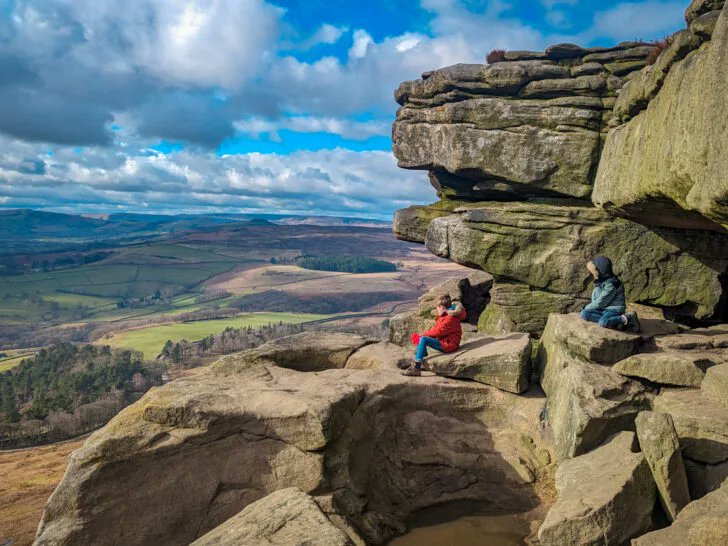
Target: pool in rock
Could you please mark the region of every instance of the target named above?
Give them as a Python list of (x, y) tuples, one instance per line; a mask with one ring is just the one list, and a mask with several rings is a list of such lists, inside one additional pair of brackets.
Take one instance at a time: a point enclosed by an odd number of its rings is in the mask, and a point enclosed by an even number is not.
[(388, 546), (522, 546), (526, 544), (525, 539), (530, 533), (529, 515), (521, 513), (492, 515), (472, 508), (464, 508), (462, 503), (452, 503), (444, 507), (427, 509), (419, 512), (408, 520), (409, 531), (405, 534), (388, 541)]

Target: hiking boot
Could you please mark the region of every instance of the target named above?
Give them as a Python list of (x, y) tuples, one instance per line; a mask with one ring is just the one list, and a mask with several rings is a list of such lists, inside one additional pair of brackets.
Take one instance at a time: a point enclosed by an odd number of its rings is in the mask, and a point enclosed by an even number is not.
[(414, 365), (412, 365), (406, 369), (401, 371), (401, 375), (408, 376), (417, 377), (421, 376), (421, 372), (420, 368), (419, 368)]
[(640, 332), (641, 328), (641, 325), (637, 315), (635, 312), (628, 312), (624, 314), (628, 320), (627, 324), (627, 328), (633, 332), (636, 333)]

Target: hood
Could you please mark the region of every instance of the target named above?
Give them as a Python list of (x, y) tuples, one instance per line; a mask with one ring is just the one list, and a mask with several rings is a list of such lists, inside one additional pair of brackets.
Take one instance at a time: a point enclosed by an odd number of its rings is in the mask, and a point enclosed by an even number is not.
[(612, 263), (610, 259), (604, 256), (596, 256), (591, 260), (597, 270), (599, 274), (599, 281), (603, 281), (610, 278), (615, 277), (612, 267)]
[(457, 316), (461, 314), (464, 310), (464, 309), (463, 305), (459, 302), (455, 302), (451, 307), (449, 307), (447, 311), (446, 311), (448, 315), (453, 316)]

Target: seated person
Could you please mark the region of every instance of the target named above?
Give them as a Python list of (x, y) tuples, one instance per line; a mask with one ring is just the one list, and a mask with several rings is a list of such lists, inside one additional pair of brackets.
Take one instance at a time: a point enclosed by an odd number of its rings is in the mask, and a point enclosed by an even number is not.
[(423, 359), (427, 356), (427, 347), (446, 353), (453, 352), (459, 348), (462, 334), (461, 321), (466, 320), (467, 314), (460, 302), (453, 303), (449, 295), (443, 295), (438, 298), (436, 308), (438, 316), (435, 326), (422, 334), (413, 334), (412, 342), (417, 345), (417, 349), (414, 364), (401, 372), (406, 376), (420, 376)]
[(597, 256), (587, 263), (587, 268), (594, 279), (595, 286), (591, 296), (591, 302), (585, 306), (581, 313), (581, 317), (585, 320), (597, 323), (603, 327), (621, 330), (629, 329), (634, 332), (640, 332), (640, 324), (636, 313), (631, 312), (626, 313), (626, 307), (624, 287), (619, 278), (613, 273), (612, 264), (609, 258), (602, 256)]

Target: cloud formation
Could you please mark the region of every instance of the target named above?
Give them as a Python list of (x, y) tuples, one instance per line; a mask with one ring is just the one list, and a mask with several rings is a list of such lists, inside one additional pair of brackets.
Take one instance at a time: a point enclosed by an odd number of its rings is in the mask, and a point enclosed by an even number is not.
[[(89, 209), (103, 207), (191, 208), (200, 207), (274, 208), (278, 210), (363, 211), (384, 216), (400, 205), (429, 200), (433, 195), (423, 174), (398, 170), (387, 150), (362, 152), (323, 149), (282, 155), (249, 153), (219, 157), (220, 143), (246, 139), (250, 142), (280, 140), (291, 134), (315, 140), (325, 133), (355, 143), (376, 137), (386, 144), (396, 106), (391, 95), (401, 80), (415, 78), (424, 71), (458, 62), (481, 62), (489, 49), (540, 49), (558, 40), (588, 44), (599, 38), (613, 40), (654, 37), (680, 25), (684, 1), (648, 0), (643, 2), (542, 0), (537, 4), (523, 0), (424, 0), (394, 4), (404, 18), (422, 23), (388, 32), (383, 21), (342, 20), (332, 3), (332, 20), (302, 22), (306, 11), (285, 0), (275, 4), (260, 0), (128, 0), (119, 3), (94, 0), (17, 0), (0, 6), (0, 136), (0, 204), (5, 207), (24, 206)], [(578, 33), (566, 34), (577, 14), (589, 24)], [(151, 149), (161, 141), (178, 144), (169, 156)], [(521, 16), (541, 9), (541, 23)], [(367, 6), (376, 11), (379, 0)]]

